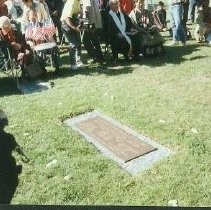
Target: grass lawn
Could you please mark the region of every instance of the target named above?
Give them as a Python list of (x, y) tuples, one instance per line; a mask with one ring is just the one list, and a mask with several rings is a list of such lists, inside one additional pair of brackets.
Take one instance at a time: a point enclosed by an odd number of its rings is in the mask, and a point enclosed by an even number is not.
[[(167, 205), (169, 200), (178, 199), (180, 206), (211, 206), (211, 122), (211, 48), (197, 44), (193, 40), (188, 42), (188, 47), (171, 47), (165, 46), (166, 54), (162, 59), (145, 58), (137, 64), (122, 65), (117, 70), (111, 67), (92, 65), (82, 70), (70, 71), (68, 65), (67, 54), (63, 55), (61, 75), (57, 76), (49, 72), (50, 80), (56, 84), (52, 89), (38, 93), (23, 95), (18, 93), (12, 80), (0, 73), (0, 106), (8, 115), (10, 123), (6, 131), (13, 133), (18, 143), (22, 146), (32, 161), (28, 164), (23, 164), (23, 171), (20, 177), (20, 183), (12, 202), (14, 204), (72, 204), (149, 205)], [(176, 154), (158, 163), (151, 169), (133, 176), (124, 171), (114, 162), (101, 154), (83, 138), (61, 122), (68, 117), (89, 111), (95, 109), (113, 118), (123, 124), (155, 140), (159, 143), (173, 150)], [(46, 164), (55, 159), (59, 162), (53, 167), (47, 169)], [(17, 163), (21, 163), (20, 158), (16, 155)]]

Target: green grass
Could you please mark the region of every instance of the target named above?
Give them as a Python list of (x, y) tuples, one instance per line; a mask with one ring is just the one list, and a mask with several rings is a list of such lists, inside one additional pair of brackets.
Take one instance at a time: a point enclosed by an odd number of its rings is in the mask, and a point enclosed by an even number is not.
[[(55, 83), (55, 87), (49, 90), (38, 93), (23, 95), (18, 93), (12, 80), (2, 74), (0, 80), (0, 106), (8, 115), (10, 123), (6, 131), (13, 133), (18, 143), (23, 146), (25, 151), (32, 161), (23, 165), (23, 172), (20, 176), (20, 183), (12, 202), (14, 204), (109, 204), (138, 205), (167, 205), (168, 201), (176, 198), (181, 206), (211, 206), (211, 145), (210, 141), (211, 137), (211, 74), (210, 70), (211, 48), (197, 44), (193, 41), (189, 41), (187, 47), (165, 47), (166, 55), (160, 59), (149, 59), (145, 58), (137, 64), (132, 64), (115, 69), (104, 66), (91, 66), (83, 70), (73, 71), (68, 70), (66, 54), (62, 59), (64, 63), (61, 75), (57, 76), (50, 72), (48, 77)], [(100, 153), (82, 137), (61, 122), (68, 117), (93, 110), (97, 110), (117, 120), (121, 123), (141, 133), (146, 135), (174, 151), (175, 155), (158, 163), (151, 169), (133, 176), (120, 169), (117, 164)], [(58, 159), (58, 164), (52, 168), (46, 168), (46, 164), (53, 159)], [(71, 177), (67, 182), (64, 177), (68, 175)], [(199, 133), (191, 132), (194, 127)], [(18, 163), (22, 161), (16, 155)]]

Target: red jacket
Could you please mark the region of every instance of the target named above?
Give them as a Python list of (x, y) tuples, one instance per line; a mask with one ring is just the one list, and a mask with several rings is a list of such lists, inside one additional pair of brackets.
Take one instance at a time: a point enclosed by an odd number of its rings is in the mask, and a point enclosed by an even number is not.
[(132, 0), (119, 0), (120, 5), (120, 9), (121, 11), (126, 13), (127, 14), (128, 14), (133, 10), (134, 6), (134, 1)]

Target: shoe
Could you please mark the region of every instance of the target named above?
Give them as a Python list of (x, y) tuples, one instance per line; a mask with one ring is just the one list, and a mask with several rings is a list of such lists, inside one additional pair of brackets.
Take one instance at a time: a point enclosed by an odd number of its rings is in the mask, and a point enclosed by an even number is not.
[(77, 70), (78, 69), (77, 65), (71, 65), (70, 68), (72, 70)]
[(84, 64), (80, 61), (79, 63), (78, 61), (76, 65), (77, 67), (78, 68), (84, 67)]
[(179, 45), (179, 41), (173, 41), (173, 42), (168, 45), (170, 46), (175, 46)]
[(182, 46), (186, 46), (186, 42), (182, 42)]

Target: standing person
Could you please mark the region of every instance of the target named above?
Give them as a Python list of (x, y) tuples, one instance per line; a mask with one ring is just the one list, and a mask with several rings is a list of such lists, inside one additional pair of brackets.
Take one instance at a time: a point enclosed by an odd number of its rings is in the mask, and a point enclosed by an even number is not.
[(12, 156), (12, 152), (15, 151), (19, 154), (24, 157), (23, 161), (25, 162), (29, 162), (29, 160), (25, 155), (16, 141), (13, 135), (4, 131), (4, 129), (8, 124), (8, 119), (5, 113), (1, 110), (0, 111), (0, 204), (9, 204), (11, 201), (18, 185), (18, 176), (21, 172), (22, 170), (22, 166), (20, 165), (16, 165), (16, 161), (14, 157)]
[(86, 26), (84, 29), (83, 35), (83, 39), (82, 40), (85, 48), (89, 55), (93, 60), (93, 62), (102, 62), (103, 60), (103, 56), (100, 45), (99, 40), (99, 36), (102, 29), (102, 22), (101, 15), (99, 9), (99, 5), (96, 0), (82, 0), (83, 6), (82, 4), (84, 18), (86, 18), (87, 23), (85, 24)]
[(81, 35), (80, 37), (81, 29), (81, 25), (82, 27), (80, 20), (78, 16), (81, 12), (80, 1), (78, 0), (67, 0), (64, 6), (61, 17), (62, 27), (62, 31), (70, 44), (69, 54), (70, 56), (70, 61), (71, 69), (75, 70), (79, 67), (81, 67), (84, 65), (81, 61)]
[(183, 0), (183, 21), (186, 28), (186, 24), (188, 20), (189, 5), (189, 0)]
[(46, 14), (47, 12), (48, 18), (50, 18), (50, 13), (48, 5), (46, 2), (46, 0), (39, 0), (39, 3), (43, 4)]
[(7, 5), (6, 5), (4, 0), (0, 0), (0, 17), (3, 16), (8, 16), (8, 12)]
[(189, 10), (189, 17), (192, 23), (196, 22), (195, 21), (195, 17), (196, 9), (197, 9), (199, 4), (201, 0), (188, 0), (190, 1)]
[(133, 10), (134, 6), (134, 1), (132, 0), (119, 0), (120, 6), (120, 10), (125, 13), (128, 14)]
[(186, 44), (186, 31), (183, 20), (183, 5), (184, 1), (182, 0), (169, 0), (170, 6), (170, 12), (172, 28), (173, 36), (173, 43), (172, 41), (171, 45), (178, 45), (179, 43), (180, 40), (182, 44), (184, 47)]
[(64, 5), (64, 4), (63, 0), (45, 0), (47, 4), (49, 9), (50, 15), (58, 31), (59, 40), (60, 44), (62, 40), (62, 35), (61, 22), (60, 20), (62, 12)]

